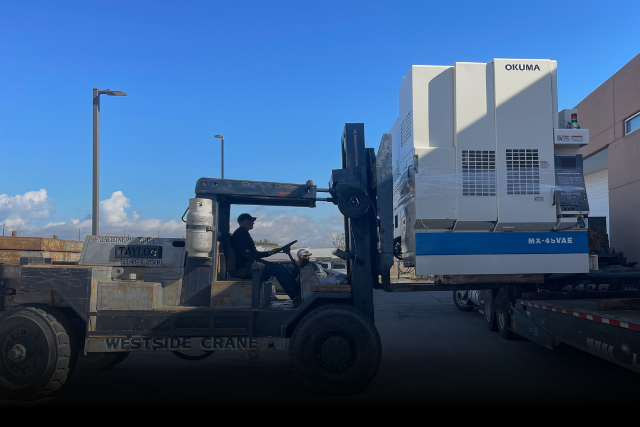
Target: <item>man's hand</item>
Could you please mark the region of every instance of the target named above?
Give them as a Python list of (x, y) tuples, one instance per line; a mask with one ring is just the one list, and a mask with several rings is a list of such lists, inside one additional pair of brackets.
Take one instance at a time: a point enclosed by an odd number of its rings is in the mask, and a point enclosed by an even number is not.
[(269, 251), (268, 252), (268, 253), (270, 256), (273, 255), (278, 252), (280, 248), (276, 248), (274, 249), (273, 249)]

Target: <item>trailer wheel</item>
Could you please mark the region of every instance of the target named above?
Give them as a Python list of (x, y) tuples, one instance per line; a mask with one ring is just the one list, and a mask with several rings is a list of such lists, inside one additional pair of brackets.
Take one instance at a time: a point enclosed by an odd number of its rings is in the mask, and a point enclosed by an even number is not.
[(474, 306), (468, 299), (468, 292), (470, 291), (464, 290), (453, 290), (453, 300), (455, 305), (459, 310), (464, 312), (468, 312), (473, 310)]
[(104, 370), (109, 369), (117, 365), (126, 359), (130, 353), (126, 352), (120, 352), (88, 353), (85, 357), (84, 351), (80, 351), (78, 357), (78, 365), (84, 369), (91, 370)]
[(493, 290), (487, 289), (484, 293), (484, 315), (485, 321), (487, 328), (491, 331), (496, 331), (497, 329), (496, 314), (493, 305)]
[(70, 337), (70, 325), (65, 316), (53, 307), (44, 306), (23, 306), (14, 308), (0, 314), (0, 395), (10, 399), (35, 399), (47, 396), (61, 388), (68, 378), (73, 367), (74, 361), (75, 344)]
[(381, 345), (379, 335), (372, 321), (354, 307), (345, 305), (327, 305), (318, 308), (307, 314), (296, 327), (290, 340), (289, 355), (293, 373), (308, 388), (315, 393), (322, 395), (340, 395), (357, 393), (369, 384), (377, 372), (381, 358)]
[(508, 312), (496, 313), (496, 320), (499, 332), (502, 337), (508, 340), (514, 339), (514, 335), (512, 331), (508, 329), (510, 321), (510, 317)]

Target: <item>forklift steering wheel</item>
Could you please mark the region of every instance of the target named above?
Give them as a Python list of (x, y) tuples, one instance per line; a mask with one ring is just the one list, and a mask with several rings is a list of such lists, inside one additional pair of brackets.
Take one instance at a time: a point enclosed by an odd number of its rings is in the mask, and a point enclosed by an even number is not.
[(290, 247), (298, 241), (296, 240), (293, 241), (281, 247), (274, 251), (274, 254), (277, 253), (281, 252), (290, 253)]

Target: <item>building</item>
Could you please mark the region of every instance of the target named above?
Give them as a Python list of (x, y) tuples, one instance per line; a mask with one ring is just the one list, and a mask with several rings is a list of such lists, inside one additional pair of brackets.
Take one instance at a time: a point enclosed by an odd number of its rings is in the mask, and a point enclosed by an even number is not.
[(584, 172), (590, 206), (590, 216), (607, 216), (610, 246), (616, 250), (624, 252), (629, 261), (640, 261), (640, 222), (638, 216), (640, 207), (640, 53), (590, 94), (575, 107), (578, 111), (578, 122), (582, 128), (589, 129), (591, 143), (580, 149), (584, 159)]

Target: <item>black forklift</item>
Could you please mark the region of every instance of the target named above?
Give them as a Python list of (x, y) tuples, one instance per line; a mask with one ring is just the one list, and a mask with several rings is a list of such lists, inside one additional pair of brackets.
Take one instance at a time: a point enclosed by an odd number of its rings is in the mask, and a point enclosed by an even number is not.
[[(372, 148), (365, 148), (364, 124), (346, 124), (341, 139), (342, 167), (332, 171), (329, 188), (322, 189), (310, 182), (297, 184), (202, 178), (196, 184), (194, 200), (208, 200), (212, 207), (213, 224), (187, 225), (199, 229), (212, 240), (211, 251), (196, 257), (190, 255), (184, 239), (137, 238), (87, 235), (78, 263), (56, 263), (45, 257), (26, 257), (17, 265), (0, 265), (0, 396), (17, 399), (31, 399), (45, 396), (62, 387), (77, 363), (88, 369), (111, 368), (133, 351), (170, 351), (184, 359), (201, 360), (218, 351), (245, 351), (249, 359), (256, 359), (262, 351), (288, 350), (293, 373), (312, 391), (319, 394), (354, 394), (366, 387), (375, 376), (381, 360), (381, 343), (374, 321), (373, 288), (390, 289), (389, 271), (393, 261), (391, 149), (390, 135), (384, 135), (377, 157)], [(231, 205), (252, 205), (314, 207), (318, 201), (335, 203), (344, 217), (345, 249), (335, 251), (347, 263), (347, 275), (342, 284), (312, 285), (296, 307), (291, 300), (271, 301), (271, 284), (258, 262), (245, 269), (237, 268), (230, 240)], [(291, 242), (280, 249), (290, 255)], [(318, 193), (328, 193), (320, 199)]]

